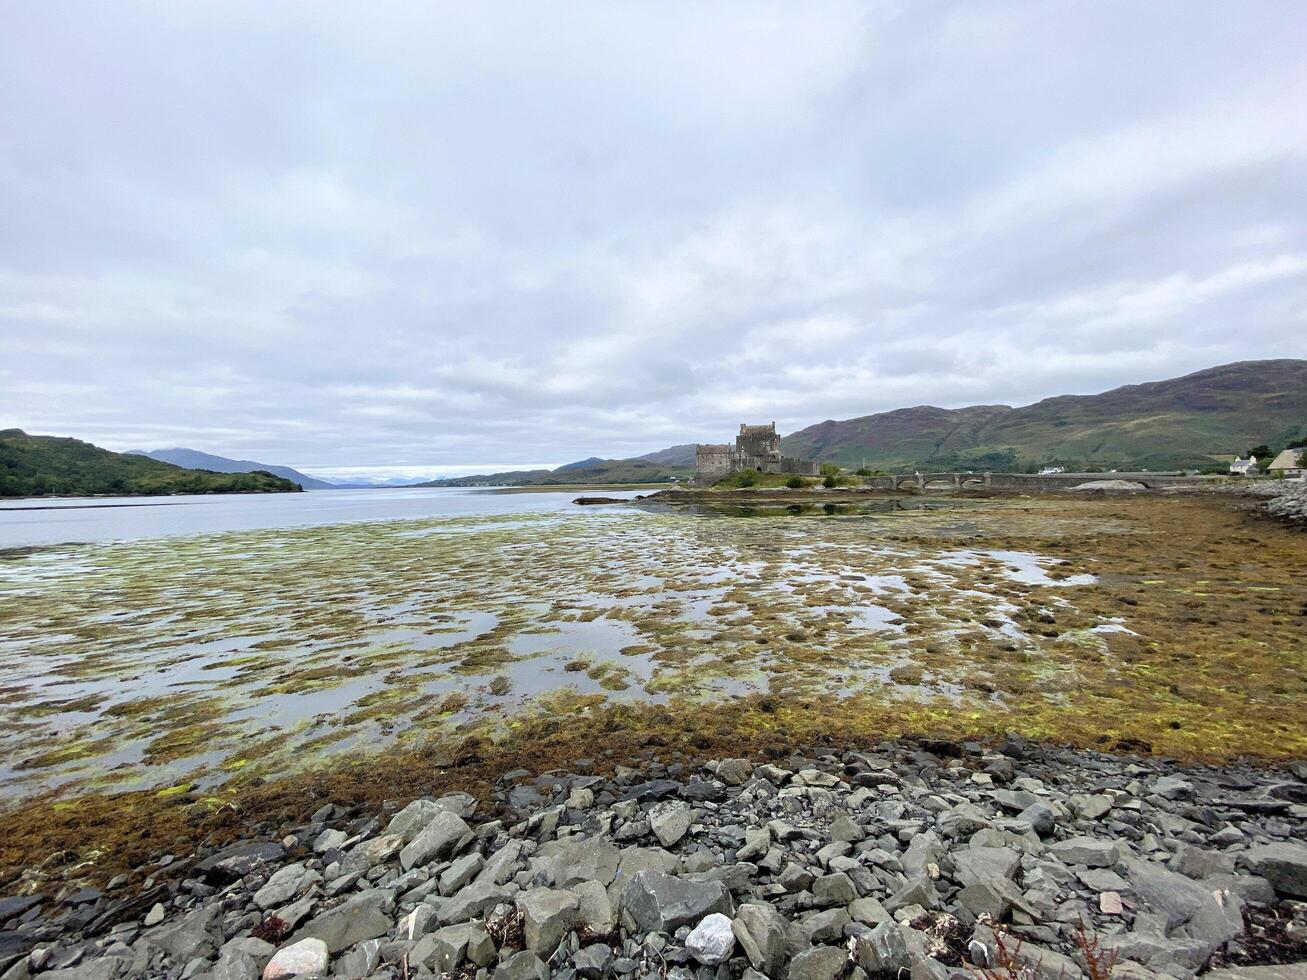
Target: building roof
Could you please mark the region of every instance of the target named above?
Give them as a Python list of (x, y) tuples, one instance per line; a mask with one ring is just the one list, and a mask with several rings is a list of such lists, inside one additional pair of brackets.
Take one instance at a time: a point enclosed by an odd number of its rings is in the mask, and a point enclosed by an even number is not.
[(1307, 451), (1307, 448), (1286, 449), (1279, 453), (1276, 457), (1267, 467), (1267, 469), (1295, 469), (1301, 467), (1298, 459), (1299, 455)]

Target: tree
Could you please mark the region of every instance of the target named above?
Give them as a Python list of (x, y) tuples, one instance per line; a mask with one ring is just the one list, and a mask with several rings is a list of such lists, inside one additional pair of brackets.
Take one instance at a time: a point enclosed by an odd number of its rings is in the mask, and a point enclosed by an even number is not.
[(1272, 455), (1270, 448), (1265, 443), (1249, 449), (1244, 458), (1255, 457), (1260, 460)]
[(805, 487), (805, 481), (799, 475), (791, 475), (786, 482), (786, 486), (791, 489), (799, 489)]
[(857, 476), (864, 477), (872, 476), (872, 470), (865, 466), (858, 468), (855, 472)]
[(838, 476), (842, 469), (837, 464), (829, 463), (822, 463), (819, 471), (822, 476), (829, 477)]
[(823, 478), (822, 485), (828, 489), (835, 488), (838, 482), (836, 476), (832, 474), (828, 474)]
[(744, 488), (756, 486), (758, 474), (756, 470), (751, 469), (747, 469), (740, 472), (737, 479), (738, 486)]

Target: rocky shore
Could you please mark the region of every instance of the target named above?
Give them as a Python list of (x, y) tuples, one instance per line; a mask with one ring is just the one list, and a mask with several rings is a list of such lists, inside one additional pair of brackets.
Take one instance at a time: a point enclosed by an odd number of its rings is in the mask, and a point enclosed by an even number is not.
[(1277, 518), (1298, 523), (1307, 523), (1307, 481), (1285, 481), (1280, 492), (1268, 501), (1266, 506), (1268, 513)]
[(141, 890), (53, 887), (36, 868), (0, 904), (0, 977), (87, 980), (138, 977), (245, 980), (316, 976), (395, 978), (443, 975), (511, 980), (549, 976), (585, 978), (952, 978), (1188, 978), (1209, 968), (1307, 960), (1307, 768), (1183, 765), (1036, 745), (1010, 736), (1002, 746), (896, 740), (864, 753), (823, 748), (771, 759), (725, 759), (692, 768), (650, 757), (601, 777), (586, 760), (566, 772), (505, 774), (486, 802), (462, 793), (392, 805), (378, 815), (327, 806), (281, 836), (185, 855), (159, 855)]

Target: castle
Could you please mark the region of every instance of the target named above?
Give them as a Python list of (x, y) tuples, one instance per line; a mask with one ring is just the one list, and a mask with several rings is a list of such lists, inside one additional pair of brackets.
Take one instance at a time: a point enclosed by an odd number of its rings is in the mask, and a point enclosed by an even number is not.
[(741, 425), (733, 448), (730, 444), (697, 444), (696, 449), (696, 482), (709, 485), (728, 475), (746, 470), (754, 470), (764, 473), (816, 476), (818, 472), (818, 463), (782, 455), (774, 422), (766, 425)]

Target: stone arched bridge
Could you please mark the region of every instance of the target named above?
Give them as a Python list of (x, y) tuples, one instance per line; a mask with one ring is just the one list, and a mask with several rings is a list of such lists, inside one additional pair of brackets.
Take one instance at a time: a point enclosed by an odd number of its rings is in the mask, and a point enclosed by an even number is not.
[(863, 482), (867, 487), (894, 491), (912, 489), (919, 491), (936, 490), (984, 489), (1021, 490), (1044, 490), (1067, 489), (1089, 481), (1118, 480), (1141, 484), (1148, 489), (1208, 482), (1214, 478), (1208, 477), (1190, 477), (1177, 473), (1124, 472), (1106, 473), (1070, 473), (1043, 475), (1010, 473), (972, 472), (921, 472), (917, 473), (865, 477)]

